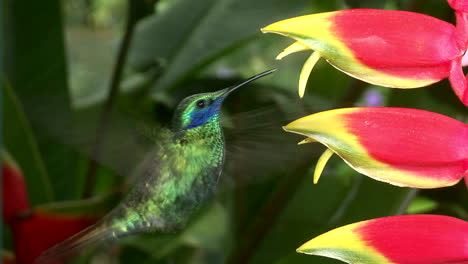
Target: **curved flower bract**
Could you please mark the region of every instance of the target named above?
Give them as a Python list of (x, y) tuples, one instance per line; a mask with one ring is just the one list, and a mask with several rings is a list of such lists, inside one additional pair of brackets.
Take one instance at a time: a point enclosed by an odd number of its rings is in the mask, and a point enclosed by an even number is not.
[(447, 1), (452, 8), (458, 12), (468, 12), (468, 2), (467, 2), (464, 0), (447, 0)]
[[(459, 30), (453, 25), (444, 21), (422, 14), (404, 11), (365, 9), (352, 9), (308, 15), (284, 20), (274, 23), (262, 28), (262, 32), (282, 34), (297, 41), (277, 57), (281, 58), (291, 53), (303, 50), (307, 48), (314, 51), (338, 69), (351, 76), (373, 84), (396, 88), (416, 88), (429, 85), (454, 74), (453, 79), (457, 85), (452, 85), (457, 95), (468, 105), (468, 100), (463, 100), (465, 88), (462, 83), (466, 83), (464, 76), (460, 79), (461, 61), (466, 49), (466, 43), (460, 42)], [(308, 74), (301, 73), (300, 83), (307, 83)], [(309, 64), (306, 70), (313, 69)]]
[[(63, 214), (51, 213), (35, 209), (29, 217), (16, 222), (12, 226), (12, 230), (14, 241), (16, 258), (19, 263), (33, 263), (40, 254), (52, 246), (66, 239), (96, 222), (96, 218), (88, 216), (69, 215)], [(62, 263), (63, 261), (58, 262), (52, 262), (55, 263)]]
[(380, 218), (351, 224), (332, 230), (305, 243), (297, 249), (298, 252), (313, 255), (318, 255), (338, 259), (351, 264), (363, 263), (370, 264), (409, 264), (446, 263), (457, 264), (468, 263), (468, 222), (453, 217), (434, 215), (405, 215)]
[(2, 187), (2, 200), (3, 198), (2, 206), (3, 220), (9, 224), (13, 223), (17, 215), (30, 210), (30, 205), (27, 193), (27, 189), (25, 181), (20, 167), (16, 163), (12, 157), (10, 157), (8, 153), (4, 152), (2, 154)]
[[(3, 189), (2, 199), (3, 219), (9, 226), (11, 230), (15, 250), (14, 252), (17, 263), (34, 263), (35, 259), (46, 249), (78, 232), (96, 222), (96, 216), (77, 213), (76, 203), (74, 209), (76, 213), (67, 214), (63, 212), (51, 212), (30, 207), (26, 183), (22, 173), (21, 168), (9, 154), (4, 151), (2, 154), (2, 181)], [(62, 210), (67, 208), (62, 206)]]
[[(357, 171), (374, 179), (395, 185), (419, 188), (436, 188), (454, 185), (468, 175), (468, 125), (453, 119), (436, 113), (420, 110), (405, 108), (377, 107), (356, 107), (331, 110), (310, 115), (296, 120), (284, 127), (286, 131), (300, 134), (324, 144)], [(329, 158), (327, 154), (317, 165), (317, 169), (321, 171), (324, 163)], [(315, 182), (321, 174), (316, 173)]]

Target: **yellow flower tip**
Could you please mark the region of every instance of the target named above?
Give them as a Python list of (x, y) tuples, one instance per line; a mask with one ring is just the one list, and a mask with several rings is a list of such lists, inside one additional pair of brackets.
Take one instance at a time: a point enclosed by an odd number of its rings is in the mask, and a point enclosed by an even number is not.
[(277, 22), (275, 23), (273, 23), (264, 27), (260, 29), (261, 32), (265, 34), (266, 33), (278, 33), (275, 29), (275, 24), (279, 23)]
[(285, 126), (282, 126), (282, 129), (287, 132), (294, 132), (290, 130), (290, 127), (291, 123)]
[(304, 253), (302, 250), (302, 246), (296, 249), (297, 254), (298, 253)]
[(284, 53), (283, 55), (284, 51), (280, 53), (275, 57), (275, 60), (280, 60), (289, 54), (284, 55)]
[(308, 16), (304, 16), (300, 17), (295, 17), (278, 21), (277, 21), (266, 26), (260, 29), (264, 33), (274, 33), (284, 35), (288, 35), (291, 33), (299, 33), (303, 32), (305, 28), (307, 29), (311, 23), (307, 23), (307, 17), (310, 17)]
[(303, 98), (305, 91), (306, 86), (307, 86), (308, 79), (313, 68), (317, 62), (320, 58), (320, 53), (317, 52), (313, 52), (311, 56), (307, 59), (302, 68), (299, 79), (299, 88), (298, 92), (300, 98)]
[[(284, 131), (291, 133), (302, 135), (308, 137), (306, 134), (301, 132), (302, 130), (300, 126), (297, 126), (297, 124), (295, 122), (295, 121), (290, 123), (285, 126), (282, 127)], [(305, 139), (298, 143), (298, 145), (309, 143), (310, 142), (303, 142), (307, 140), (308, 139)]]
[(306, 50), (310, 50), (308, 49), (310, 48), (297, 41), (296, 42), (286, 48), (280, 53), (277, 55), (276, 60), (280, 60), (290, 54)]
[(301, 132), (301, 131), (303, 128), (301, 124), (300, 124), (297, 120), (290, 123), (285, 126), (282, 127), (284, 131), (291, 133), (299, 134), (307, 137), (309, 136)]
[(307, 138), (303, 140), (299, 142), (298, 141), (298, 145), (301, 145), (311, 143), (317, 142), (315, 139), (311, 138)]
[(313, 183), (316, 184), (317, 184), (322, 173), (324, 169), (326, 164), (333, 154), (334, 152), (329, 149), (326, 149), (319, 158), (314, 172)]
[(296, 249), (296, 252), (303, 254), (312, 255), (324, 256), (324, 253), (320, 254), (320, 249), (322, 249), (323, 248), (319, 245), (314, 245), (316, 244), (314, 240), (315, 239), (312, 239), (299, 247), (299, 248)]
[[(282, 28), (279, 28), (275, 25), (279, 23), (280, 22), (276, 22), (260, 29), (261, 32), (265, 34), (267, 33), (271, 33), (278, 34), (286, 36), (287, 30), (286, 31)], [(284, 33), (282, 32), (285, 31)]]
[(327, 249), (362, 249), (366, 247), (362, 242), (360, 237), (354, 230), (363, 224), (359, 222), (353, 224), (340, 227), (327, 232), (316, 237), (306, 242), (295, 250), (300, 253), (308, 254), (321, 255), (325, 257)]
[[(323, 247), (318, 243), (316, 242), (321, 242), (316, 240), (320, 240), (321, 236), (319, 236), (315, 238), (310, 240), (303, 244), (299, 247), (296, 250), (297, 253), (307, 254), (310, 255), (314, 255), (315, 252), (321, 248)], [(316, 255), (320, 255), (322, 254), (318, 254)]]

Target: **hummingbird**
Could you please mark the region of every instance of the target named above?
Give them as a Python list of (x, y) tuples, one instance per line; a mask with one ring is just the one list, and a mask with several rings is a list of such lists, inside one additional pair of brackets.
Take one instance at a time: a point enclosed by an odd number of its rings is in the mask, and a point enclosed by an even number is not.
[(111, 239), (116, 239), (132, 234), (143, 232), (174, 232), (182, 229), (186, 224), (193, 213), (206, 201), (210, 198), (215, 191), (218, 180), (222, 172), (225, 155), (225, 143), (222, 129), (219, 118), (220, 108), (226, 97), (241, 86), (272, 73), (276, 69), (272, 69), (256, 75), (234, 86), (214, 92), (197, 94), (186, 97), (177, 106), (173, 116), (170, 128), (160, 130), (157, 138), (158, 148), (154, 151), (152, 159), (153, 166), (145, 172), (143, 177), (133, 186), (120, 204), (96, 223), (64, 241), (43, 252), (36, 260), (35, 264), (43, 264), (52, 263), (77, 251), (91, 244)]

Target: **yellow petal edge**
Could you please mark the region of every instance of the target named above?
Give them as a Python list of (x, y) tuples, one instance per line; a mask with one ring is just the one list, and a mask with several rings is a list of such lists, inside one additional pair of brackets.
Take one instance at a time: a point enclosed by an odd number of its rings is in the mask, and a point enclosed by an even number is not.
[(286, 48), (280, 53), (276, 56), (275, 60), (280, 60), (285, 57), (293, 53), (294, 53), (311, 49), (309, 47), (297, 41), (291, 45)]
[(303, 98), (307, 84), (308, 79), (313, 68), (317, 62), (320, 58), (320, 54), (318, 52), (314, 52), (306, 61), (303, 66), (300, 74), (299, 81), (299, 90), (298, 90), (300, 99), (301, 98)]
[(355, 230), (367, 222), (363, 221), (334, 229), (315, 238), (301, 245), (296, 251), (305, 254), (323, 256), (340, 260), (347, 263), (356, 264), (395, 264), (388, 259), (373, 248), (366, 245), (366, 244)]
[(326, 149), (319, 158), (317, 162), (316, 167), (314, 172), (313, 183), (316, 184), (317, 184), (322, 173), (324, 169), (326, 164), (331, 157), (334, 153), (330, 149)]
[(298, 145), (301, 145), (311, 143), (317, 142), (317, 141), (311, 138), (305, 138), (305, 139), (299, 142), (298, 141)]

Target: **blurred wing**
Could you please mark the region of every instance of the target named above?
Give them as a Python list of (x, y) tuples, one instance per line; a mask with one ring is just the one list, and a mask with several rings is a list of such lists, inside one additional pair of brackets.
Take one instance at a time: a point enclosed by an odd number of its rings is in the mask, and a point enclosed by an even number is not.
[[(101, 118), (102, 109), (99, 107), (91, 107), (84, 110), (75, 111), (71, 117), (66, 114), (62, 114), (61, 111), (53, 109), (53, 106), (38, 106), (32, 121), (37, 129), (46, 136), (61, 144), (67, 145), (74, 149), (78, 152), (95, 160), (101, 165), (114, 171), (117, 175), (124, 176), (130, 175), (135, 168), (148, 154), (151, 150), (155, 150), (156, 138), (159, 128), (139, 120), (135, 117), (121, 112), (114, 111), (108, 117), (108, 126), (104, 132), (100, 131), (102, 121)], [(103, 135), (97, 143), (97, 136), (99, 132)], [(99, 144), (99, 151), (96, 151), (97, 144)]]
[(240, 187), (247, 184), (258, 184), (270, 179), (272, 177), (279, 176), (280, 172), (291, 168), (295, 162), (302, 160), (307, 156), (310, 158), (316, 150), (315, 148), (304, 148), (300, 149), (296, 144), (301, 139), (295, 135), (288, 135), (283, 131), (282, 126), (295, 117), (300, 116), (300, 111), (292, 111), (288, 113), (283, 112), (276, 108), (272, 107), (268, 107), (239, 114), (234, 116), (231, 120), (233, 127), (232, 129), (225, 129), (226, 133), (227, 147), (225, 173), (222, 177), (223, 183), (229, 188), (233, 186)]

